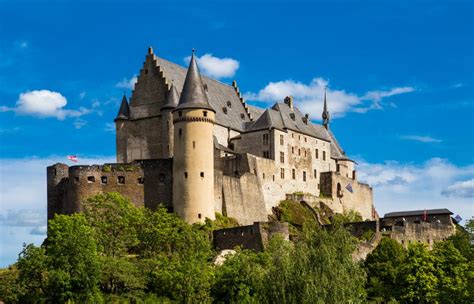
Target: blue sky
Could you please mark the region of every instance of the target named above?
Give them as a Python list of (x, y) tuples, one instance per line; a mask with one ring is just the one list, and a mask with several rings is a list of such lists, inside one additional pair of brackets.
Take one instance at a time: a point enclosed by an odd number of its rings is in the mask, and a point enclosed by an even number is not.
[[(155, 54), (183, 65), (192, 48), (196, 48), (201, 70), (227, 83), (235, 79), (251, 103), (266, 107), (288, 94), (295, 96), (295, 103), (319, 123), (323, 87), (327, 85), (329, 108), (333, 117), (331, 127), (348, 154), (359, 162), (360, 178), (374, 185), (376, 205), (380, 213), (403, 209), (446, 207), (466, 218), (473, 216), (474, 174), (473, 5), (471, 1), (319, 1), (180, 2), (105, 2), (57, 1), (53, 4), (40, 1), (0, 1), (0, 228), (6, 232), (1, 235), (0, 266), (13, 262), (23, 242), (40, 242), (44, 236), (46, 202), (44, 166), (57, 161), (66, 162), (65, 155), (77, 154), (83, 163), (96, 163), (114, 159), (116, 134), (110, 128), (123, 92), (130, 96), (129, 82), (140, 69), (149, 45), (154, 47)], [(34, 103), (38, 100), (47, 103), (44, 108), (35, 108)]]

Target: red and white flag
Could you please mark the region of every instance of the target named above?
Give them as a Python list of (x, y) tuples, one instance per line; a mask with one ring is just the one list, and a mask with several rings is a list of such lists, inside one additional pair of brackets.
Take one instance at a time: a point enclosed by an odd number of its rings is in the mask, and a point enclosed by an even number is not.
[(78, 161), (78, 160), (76, 155), (70, 155), (66, 157), (71, 161), (76, 162)]

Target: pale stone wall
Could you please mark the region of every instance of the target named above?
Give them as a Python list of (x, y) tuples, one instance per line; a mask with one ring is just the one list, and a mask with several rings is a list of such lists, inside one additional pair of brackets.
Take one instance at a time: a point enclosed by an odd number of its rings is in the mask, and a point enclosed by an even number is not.
[(174, 211), (184, 220), (189, 223), (204, 222), (206, 217), (210, 219), (215, 219), (214, 198), (214, 155), (213, 132), (213, 124), (215, 117), (215, 113), (211, 111), (199, 109), (184, 109), (173, 112), (174, 126), (174, 146), (173, 169), (173, 203)]
[(238, 177), (223, 176), (222, 182), (223, 204), (222, 208), (227, 216), (235, 218), (241, 225), (247, 225), (257, 221), (267, 221), (268, 219), (265, 208), (262, 190), (257, 177), (254, 174), (246, 173)]
[(228, 147), (228, 143), (230, 138), (240, 135), (240, 133), (239, 132), (229, 128), (216, 124), (214, 124), (214, 135), (217, 139), (218, 143), (226, 147)]
[(442, 241), (446, 239), (455, 233), (455, 229), (454, 225), (448, 225), (440, 223), (430, 223), (426, 222), (416, 223), (411, 223), (407, 222), (402, 226), (392, 226), (391, 230), (385, 231), (382, 230), (382, 233), (397, 241), (401, 244), (406, 248), (410, 243), (418, 242), (427, 244), (430, 250), (435, 242)]

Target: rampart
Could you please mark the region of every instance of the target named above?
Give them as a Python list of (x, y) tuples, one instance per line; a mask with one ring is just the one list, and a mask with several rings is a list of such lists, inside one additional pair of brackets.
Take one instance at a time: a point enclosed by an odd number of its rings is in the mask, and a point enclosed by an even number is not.
[(172, 162), (169, 158), (161, 160), (149, 160), (139, 161), (128, 164), (111, 164), (84, 166), (68, 166), (60, 163), (47, 167), (48, 219), (53, 217), (55, 213), (68, 214), (81, 211), (83, 202), (88, 198), (99, 193), (110, 192), (117, 192), (128, 198), (135, 206), (145, 206), (153, 210), (161, 203), (171, 210)]
[(217, 230), (213, 231), (213, 239), (215, 247), (220, 250), (229, 249), (233, 249), (238, 246), (244, 249), (250, 249), (258, 251), (262, 251), (268, 243), (269, 239), (276, 234), (282, 236), (285, 240), (289, 240), (289, 230), (288, 223), (272, 222), (256, 222), (250, 225)]

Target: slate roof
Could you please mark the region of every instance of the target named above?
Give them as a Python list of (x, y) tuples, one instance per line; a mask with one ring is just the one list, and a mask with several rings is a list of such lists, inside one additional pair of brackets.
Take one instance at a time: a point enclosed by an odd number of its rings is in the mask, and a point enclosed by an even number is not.
[(166, 102), (161, 108), (161, 110), (168, 109), (173, 109), (177, 107), (179, 100), (180, 99), (179, 94), (174, 84), (172, 84), (166, 100)]
[(213, 108), (209, 103), (208, 96), (202, 81), (193, 50), (189, 66), (187, 70), (186, 76), (183, 87), (181, 93), (178, 105), (175, 110), (182, 109), (206, 109), (216, 112)]
[(124, 119), (129, 119), (130, 117), (130, 111), (127, 99), (125, 93), (122, 99), (121, 104), (121, 105), (116, 118), (115, 119), (115, 120)]
[[(327, 141), (331, 142), (330, 151), (330, 157), (337, 159), (348, 159), (332, 132), (325, 129), (321, 124), (314, 124), (309, 121), (306, 125), (303, 120), (304, 116), (302, 112), (295, 106), (292, 111), (286, 103), (281, 102), (275, 103), (271, 109), (263, 109), (252, 105), (246, 104), (247, 109), (253, 120), (251, 120), (234, 87), (216, 80), (201, 75), (202, 82), (207, 90), (207, 96), (209, 104), (216, 112), (216, 123), (223, 126), (229, 127), (240, 132), (247, 132), (273, 128), (271, 127), (284, 131), (288, 129)], [(184, 84), (187, 71), (184, 67), (154, 55), (159, 68), (168, 83), (173, 83), (180, 95)], [(290, 114), (290, 113), (294, 113), (294, 121)], [(227, 113), (223, 112), (225, 107)]]
[(423, 210), (405, 211), (386, 213), (383, 218), (403, 217), (405, 217), (423, 215), (424, 215), (425, 210), (427, 215), (440, 215), (445, 214), (452, 215), (453, 213), (449, 210), (445, 208), (441, 209), (437, 209)]
[[(216, 112), (216, 123), (221, 125), (230, 127), (241, 132), (243, 131), (243, 122), (250, 122), (250, 118), (246, 112), (244, 107), (233, 87), (213, 79), (203, 76), (201, 76), (204, 86), (207, 87), (207, 95), (209, 103)], [(155, 56), (157, 64), (162, 72), (168, 83), (173, 82), (179, 93), (181, 93), (187, 72), (185, 68), (162, 58)], [(227, 109), (227, 115), (222, 111), (225, 106)], [(227, 102), (230, 101), (230, 108), (228, 107)], [(243, 114), (243, 118), (241, 118), (241, 114)]]

